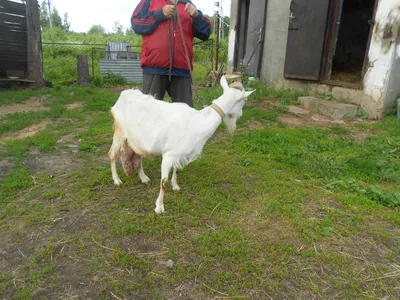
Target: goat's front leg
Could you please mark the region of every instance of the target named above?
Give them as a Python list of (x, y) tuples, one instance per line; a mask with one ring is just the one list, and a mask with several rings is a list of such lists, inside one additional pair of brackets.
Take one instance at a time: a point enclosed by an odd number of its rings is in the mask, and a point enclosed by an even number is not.
[(156, 206), (155, 211), (158, 215), (164, 212), (164, 207), (163, 203), (165, 192), (167, 188), (168, 182), (168, 176), (173, 164), (173, 159), (167, 156), (162, 159), (161, 173), (160, 192), (158, 197), (156, 201)]
[(146, 184), (150, 182), (150, 178), (144, 173), (143, 167), (142, 158), (140, 158), (140, 165), (138, 170), (138, 174), (142, 183)]
[(173, 174), (171, 179), (171, 183), (174, 191), (179, 191), (181, 189), (177, 182), (177, 170), (175, 167), (173, 170)]

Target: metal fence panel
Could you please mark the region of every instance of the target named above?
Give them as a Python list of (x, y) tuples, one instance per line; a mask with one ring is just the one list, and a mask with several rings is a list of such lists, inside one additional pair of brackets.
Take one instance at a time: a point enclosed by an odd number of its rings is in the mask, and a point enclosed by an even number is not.
[(142, 69), (140, 65), (140, 60), (114, 59), (100, 59), (100, 74), (104, 74), (108, 72), (113, 72), (111, 73), (119, 74), (124, 77), (125, 77), (128, 82), (143, 82), (143, 78)]
[(131, 46), (131, 44), (130, 43), (122, 42), (106, 42), (107, 59), (118, 59), (117, 55), (119, 51), (120, 52), (127, 52), (130, 50)]

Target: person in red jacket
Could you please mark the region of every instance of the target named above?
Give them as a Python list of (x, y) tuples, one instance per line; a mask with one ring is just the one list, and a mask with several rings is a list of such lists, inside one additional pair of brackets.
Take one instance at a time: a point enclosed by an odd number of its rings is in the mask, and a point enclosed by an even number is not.
[[(211, 31), (211, 23), (191, 1), (187, 0), (141, 0), (133, 13), (131, 20), (132, 27), (135, 33), (143, 36), (142, 48), (141, 65), (143, 72), (143, 92), (154, 96), (160, 100), (164, 99), (165, 92), (167, 91), (173, 102), (184, 102), (193, 108), (192, 91), (191, 85), (192, 83), (190, 70), (193, 70), (193, 43), (194, 37), (198, 38), (204, 41), (209, 39)], [(184, 38), (182, 40), (181, 23)]]

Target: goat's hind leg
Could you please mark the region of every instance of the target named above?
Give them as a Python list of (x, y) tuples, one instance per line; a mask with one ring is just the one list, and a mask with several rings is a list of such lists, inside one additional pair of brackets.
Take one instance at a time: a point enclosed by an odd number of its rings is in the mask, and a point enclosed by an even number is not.
[(177, 182), (177, 170), (175, 167), (173, 170), (173, 174), (171, 179), (171, 183), (174, 191), (180, 191), (181, 188), (180, 187)]
[(113, 142), (111, 147), (109, 151), (110, 165), (111, 167), (112, 177), (115, 185), (119, 185), (123, 183), (122, 182), (119, 177), (117, 172), (116, 165), (116, 157), (120, 152), (120, 151), (122, 144), (122, 140), (121, 138), (119, 129), (115, 126), (114, 131)]
[(113, 144), (109, 152), (110, 163), (112, 175), (112, 179), (113, 179), (115, 185), (119, 185), (123, 183), (122, 182), (119, 177), (117, 172), (116, 165), (116, 159), (115, 159), (118, 153), (119, 152)]
[(156, 205), (155, 212), (158, 214), (164, 213), (164, 207), (163, 203), (165, 192), (167, 188), (168, 182), (168, 177), (173, 164), (173, 159), (167, 156), (162, 159), (161, 173), (160, 192), (158, 197), (156, 201)]
[(140, 179), (142, 183), (146, 184), (150, 182), (150, 178), (145, 174), (143, 168), (142, 157), (140, 157), (140, 164), (138, 170), (138, 174)]

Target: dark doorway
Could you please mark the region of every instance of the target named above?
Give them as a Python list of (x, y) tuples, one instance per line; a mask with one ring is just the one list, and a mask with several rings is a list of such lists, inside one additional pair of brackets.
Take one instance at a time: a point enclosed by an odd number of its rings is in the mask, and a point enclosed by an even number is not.
[(235, 62), (234, 67), (236, 70), (240, 70), (240, 65), (244, 58), (246, 51), (246, 46), (248, 26), (250, 0), (242, 0), (239, 4), (238, 16), (237, 31), (237, 39), (235, 42), (236, 51), (235, 52)]
[(338, 36), (333, 58), (330, 80), (331, 83), (340, 83), (355, 84), (359, 85), (363, 76), (363, 67), (367, 49), (369, 42), (369, 38), (376, 0), (343, 0)]

